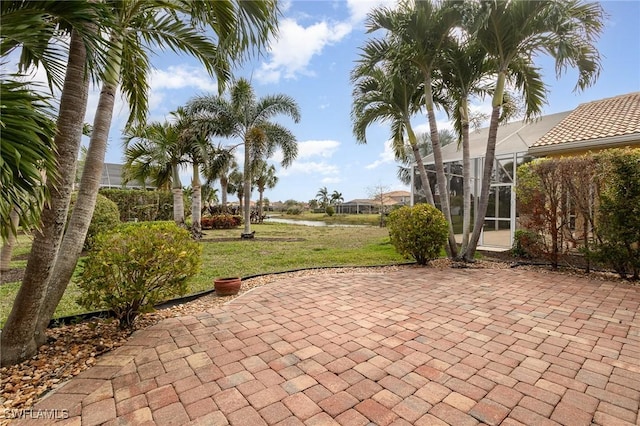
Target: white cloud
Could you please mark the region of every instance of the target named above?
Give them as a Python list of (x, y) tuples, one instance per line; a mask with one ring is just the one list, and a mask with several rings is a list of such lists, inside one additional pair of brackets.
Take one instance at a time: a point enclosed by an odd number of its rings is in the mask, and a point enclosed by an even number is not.
[(366, 17), (368, 12), (377, 7), (381, 6), (385, 6), (390, 7), (398, 2), (395, 0), (347, 0), (347, 5), (349, 9), (351, 16), (351, 23), (357, 23), (363, 21)]
[(148, 80), (151, 87), (152, 92), (165, 89), (177, 90), (189, 87), (199, 89), (203, 91), (217, 91), (218, 88), (217, 83), (203, 68), (181, 65), (170, 66), (165, 69), (155, 69), (151, 70)]
[(302, 162), (296, 161), (289, 167), (285, 169), (283, 168), (278, 171), (278, 176), (287, 176), (295, 174), (319, 174), (325, 176), (337, 175), (340, 172), (337, 166), (324, 162), (315, 162), (311, 161), (307, 162)]
[(272, 42), (269, 62), (262, 64), (255, 74), (256, 79), (263, 84), (277, 82), (282, 78), (288, 79), (295, 78), (297, 74), (314, 75), (308, 68), (314, 55), (320, 54), (325, 47), (338, 42), (351, 32), (352, 27), (349, 23), (343, 22), (330, 23), (325, 21), (318, 22), (312, 25), (305, 27), (289, 17), (280, 22), (278, 38)]
[(311, 141), (298, 142), (298, 158), (302, 159), (315, 156), (319, 156), (325, 158), (330, 158), (338, 148), (340, 146), (340, 142), (332, 140), (309, 140)]
[(395, 162), (395, 157), (392, 146), (392, 140), (387, 140), (384, 145), (384, 151), (379, 154), (379, 158), (375, 161), (365, 166), (365, 168), (370, 170), (378, 167), (384, 164), (393, 163)]
[(321, 180), (321, 183), (325, 185), (336, 184), (340, 183), (341, 181), (341, 179), (337, 177), (326, 177)]

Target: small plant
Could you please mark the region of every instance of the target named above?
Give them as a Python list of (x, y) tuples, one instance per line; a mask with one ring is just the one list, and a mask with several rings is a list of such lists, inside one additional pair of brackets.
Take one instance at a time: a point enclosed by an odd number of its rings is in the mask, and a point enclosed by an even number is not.
[(110, 309), (119, 321), (121, 329), (132, 328), (138, 314), (151, 311), (154, 305), (173, 296), (185, 294), (187, 287), (187, 280), (199, 271), (201, 256), (201, 246), (192, 240), (188, 231), (170, 222), (144, 222), (123, 225), (113, 232), (100, 234), (96, 239), (94, 247), (84, 263), (84, 267), (78, 283), (81, 293), (78, 303), (88, 309)]
[[(120, 224), (120, 213), (117, 204), (101, 194), (98, 194), (96, 201), (95, 209), (89, 226), (83, 248), (87, 250), (91, 249), (98, 234), (112, 230)], [(73, 193), (71, 200), (70, 211), (72, 210), (77, 198), (77, 193)]]
[(329, 205), (325, 208), (325, 213), (330, 217), (331, 217), (335, 214), (335, 210), (333, 206)]
[(515, 231), (513, 244), (511, 249), (511, 253), (514, 257), (531, 259), (538, 256), (542, 251), (541, 245), (542, 245), (541, 239), (539, 235), (532, 231), (520, 229)]
[(448, 233), (448, 226), (443, 214), (436, 208), (428, 204), (419, 204), (412, 207), (406, 206), (393, 211), (389, 215), (387, 223), (391, 242), (399, 253), (408, 258), (413, 257), (419, 265), (423, 265), (438, 257), (447, 239)]
[(298, 206), (291, 206), (293, 207), (289, 207), (286, 212), (287, 215), (301, 215), (303, 212), (302, 208)]

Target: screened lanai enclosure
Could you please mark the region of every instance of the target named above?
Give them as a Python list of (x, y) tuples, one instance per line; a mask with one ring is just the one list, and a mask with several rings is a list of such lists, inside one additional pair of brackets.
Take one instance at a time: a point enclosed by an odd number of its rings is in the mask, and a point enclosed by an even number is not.
[[(488, 249), (506, 249), (511, 247), (515, 232), (518, 227), (518, 214), (515, 190), (517, 179), (516, 171), (517, 166), (533, 159), (527, 153), (530, 146), (568, 115), (570, 111), (545, 116), (528, 123), (517, 121), (499, 126), (496, 148), (496, 154), (490, 191), (490, 199), (479, 244), (480, 247)], [(457, 236), (461, 238), (462, 230), (463, 204), (463, 181), (462, 148), (453, 143), (443, 147), (442, 151), (448, 183), (448, 194), (450, 198), (453, 225)], [(472, 218), (476, 218), (474, 208), (478, 201), (481, 188), (488, 132), (488, 127), (470, 132), (470, 148), (472, 187)], [(438, 206), (440, 197), (437, 188), (433, 154), (425, 158), (432, 192)], [(414, 202), (425, 202), (416, 166), (414, 167), (413, 192)]]

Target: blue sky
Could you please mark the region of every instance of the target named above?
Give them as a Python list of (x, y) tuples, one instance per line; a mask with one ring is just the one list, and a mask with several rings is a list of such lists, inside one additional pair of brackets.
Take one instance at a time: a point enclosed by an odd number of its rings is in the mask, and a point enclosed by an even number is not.
[[(373, 125), (368, 132), (366, 145), (357, 144), (351, 130), (351, 89), (349, 74), (358, 56), (358, 50), (368, 37), (363, 30), (367, 11), (385, 1), (351, 0), (292, 0), (284, 3), (284, 15), (280, 22), (279, 39), (273, 41), (269, 51), (236, 70), (235, 75), (250, 78), (258, 96), (281, 93), (292, 96), (301, 108), (302, 120), (297, 124), (287, 119), (278, 120), (293, 132), (299, 143), (298, 159), (288, 169), (282, 169), (274, 158), (279, 178), (278, 186), (264, 193), (272, 202), (290, 200), (307, 201), (313, 198), (321, 187), (342, 192), (345, 201), (357, 198), (367, 198), (377, 186), (392, 190), (407, 189), (396, 178), (397, 166), (388, 145), (389, 128), (385, 125)], [(535, 63), (542, 68), (549, 91), (545, 114), (571, 110), (581, 103), (640, 90), (640, 1), (606, 1), (602, 3), (609, 16), (598, 46), (602, 56), (603, 70), (596, 84), (582, 92), (573, 93), (577, 74), (570, 69), (557, 81), (553, 61), (544, 57), (538, 58)], [(150, 79), (151, 86), (149, 119), (163, 121), (171, 111), (184, 104), (193, 96), (218, 92), (216, 83), (195, 60), (187, 57), (160, 53), (151, 60), (155, 68)], [(106, 162), (122, 163), (121, 132), (127, 113), (125, 104), (120, 100), (116, 105)], [(99, 92), (94, 91), (90, 97), (86, 122), (92, 123)], [(428, 131), (425, 117), (416, 117), (415, 123), (421, 131)], [(478, 100), (472, 108), (487, 112), (487, 103)], [(440, 114), (439, 125), (444, 128), (450, 127), (444, 114)], [(190, 175), (183, 173), (183, 185), (189, 185)]]

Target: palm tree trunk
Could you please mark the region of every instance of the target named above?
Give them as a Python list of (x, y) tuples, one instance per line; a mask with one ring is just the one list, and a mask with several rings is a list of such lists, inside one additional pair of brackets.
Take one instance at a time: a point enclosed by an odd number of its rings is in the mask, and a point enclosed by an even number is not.
[(173, 210), (174, 220), (178, 226), (184, 228), (185, 226), (184, 208), (183, 191), (182, 186), (180, 180), (178, 166), (177, 164), (172, 164), (172, 172), (173, 176), (172, 181), (173, 205)]
[(263, 197), (264, 189), (260, 190), (259, 189), (259, 194), (258, 213), (258, 222), (261, 223), (262, 223), (263, 210)]
[(192, 228), (191, 232), (194, 239), (199, 240), (202, 238), (201, 221), (202, 199), (199, 165), (197, 161), (193, 161), (192, 196)]
[(243, 194), (244, 198), (244, 231), (242, 235), (243, 238), (250, 238), (251, 234), (251, 228), (250, 217), (251, 207), (250, 203), (251, 197), (251, 174), (250, 151), (250, 147), (245, 140), (244, 168), (244, 180), (243, 184), (244, 188)]
[(450, 204), (448, 186), (445, 174), (437, 126), (434, 109), (433, 98), (433, 94), (431, 86), (431, 77), (428, 73), (425, 82), (425, 99), (428, 118), (430, 129), (430, 133), (434, 157), (438, 187), (440, 195), (440, 200), (441, 210), (445, 217), (448, 223), (449, 232), (447, 249), (447, 253), (450, 258), (455, 258), (457, 255), (457, 245), (451, 219)]
[[(435, 203), (429, 182), (428, 176), (418, 145), (416, 136), (412, 128), (408, 122), (406, 126), (407, 130), (410, 144), (417, 164), (422, 186), (424, 190), (427, 200), (429, 204), (435, 207)], [(413, 170), (410, 172), (413, 173)]]
[[(14, 231), (10, 231), (7, 239), (2, 246), (0, 257), (0, 272), (4, 272), (10, 270), (10, 263), (12, 256), (13, 250), (17, 241), (17, 239), (13, 232)], [(19, 223), (19, 217), (18, 212), (16, 208), (13, 208), (10, 214), (10, 221), (13, 228), (17, 230)]]
[(228, 180), (225, 175), (224, 177), (220, 177), (221, 195), (221, 203), (223, 212), (226, 213), (227, 211), (227, 202), (228, 204), (227, 198), (228, 184)]
[(465, 98), (462, 102), (461, 110), (462, 124), (462, 137), (463, 159), (463, 232), (460, 252), (465, 253), (469, 243), (471, 220), (471, 172), (470, 149), (469, 121), (468, 118), (468, 104)]
[(489, 201), (491, 178), (495, 157), (495, 153), (500, 112), (501, 107), (503, 100), (504, 86), (506, 77), (505, 72), (500, 72), (498, 78), (492, 104), (492, 111), (488, 136), (480, 197), (475, 216), (476, 216), (472, 233), (467, 251), (461, 255), (465, 260), (469, 261), (474, 258), (475, 253), (484, 222)]
[[(70, 281), (83, 248), (86, 237), (94, 212), (102, 175), (109, 134), (117, 89), (117, 80), (113, 81), (104, 81), (95, 115), (92, 132), (79, 188), (77, 200), (75, 204), (56, 260), (55, 265), (47, 290), (47, 294), (38, 314), (38, 344), (44, 343), (44, 332), (50, 320)], [(119, 69), (119, 60), (112, 66)]]
[(41, 228), (35, 234), (24, 277), (1, 336), (2, 366), (15, 364), (34, 355), (37, 350), (37, 341), (41, 340), (36, 329), (38, 313), (45, 297), (48, 283), (52, 272), (61, 242), (67, 217), (72, 187), (75, 179), (77, 157), (81, 141), (83, 122), (86, 110), (89, 82), (85, 72), (86, 54), (84, 43), (75, 31), (72, 30), (66, 74), (60, 100), (57, 124), (58, 130), (54, 141), (57, 148), (58, 170), (57, 179), (48, 179), (47, 184), (51, 194), (50, 202), (44, 207), (41, 219)]

